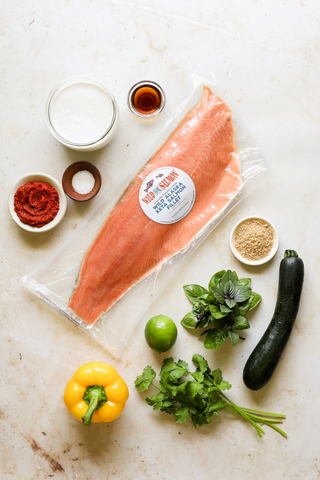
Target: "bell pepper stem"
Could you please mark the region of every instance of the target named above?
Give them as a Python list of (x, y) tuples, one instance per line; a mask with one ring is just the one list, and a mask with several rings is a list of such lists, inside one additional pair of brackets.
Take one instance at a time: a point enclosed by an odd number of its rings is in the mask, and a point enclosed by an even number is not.
[(107, 399), (105, 392), (102, 386), (91, 386), (87, 388), (84, 397), (84, 399), (89, 406), (85, 414), (82, 418), (83, 425), (90, 426), (92, 423), (92, 419), (94, 412), (103, 406)]

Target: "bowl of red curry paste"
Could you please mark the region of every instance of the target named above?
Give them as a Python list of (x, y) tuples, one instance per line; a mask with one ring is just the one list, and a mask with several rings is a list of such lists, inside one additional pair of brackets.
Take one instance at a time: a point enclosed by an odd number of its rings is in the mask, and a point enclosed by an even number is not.
[(65, 215), (67, 203), (65, 195), (61, 185), (56, 179), (49, 175), (40, 173), (31, 173), (20, 178), (13, 186), (10, 191), (8, 201), (9, 211), (13, 219), (19, 226), (25, 230), (38, 233), (50, 230), (59, 224)]

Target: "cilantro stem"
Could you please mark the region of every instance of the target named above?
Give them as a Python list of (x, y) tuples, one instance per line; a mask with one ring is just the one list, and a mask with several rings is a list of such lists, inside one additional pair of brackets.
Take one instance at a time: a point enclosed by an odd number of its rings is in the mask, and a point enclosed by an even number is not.
[[(283, 423), (282, 419), (273, 419), (269, 418), (269, 419), (264, 417), (255, 415), (248, 412), (246, 412), (250, 417), (251, 418), (265, 424), (267, 424), (267, 422), (276, 423)], [(235, 411), (234, 411), (231, 406), (228, 406), (228, 410), (233, 412), (235, 413), (239, 413)]]
[[(254, 415), (249, 414), (251, 418), (261, 422), (262, 423), (274, 429), (284, 436), (286, 438), (287, 438), (287, 434), (282, 430), (273, 424), (276, 423), (283, 423), (281, 419), (268, 419)], [(233, 408), (233, 407), (228, 405), (225, 409), (228, 411), (242, 415), (237, 411)], [(274, 414), (277, 415), (279, 414)]]
[(261, 433), (265, 433), (263, 429), (255, 422), (250, 418), (248, 414), (232, 402), (225, 394), (220, 390), (221, 395), (231, 404), (234, 409), (250, 423), (255, 429), (260, 437), (262, 437)]
[(285, 419), (286, 417), (286, 415), (284, 414), (279, 414), (268, 412), (261, 411), (247, 408), (243, 407), (238, 407), (245, 411), (251, 413), (251, 412), (256, 413), (257, 413), (268, 416), (276, 417)]
[(282, 430), (276, 426), (269, 422), (265, 422), (265, 424), (274, 429), (284, 436), (286, 438), (287, 438), (287, 434)]
[(159, 388), (151, 382), (150, 381), (150, 385), (151, 385), (158, 390), (161, 391), (160, 388)]

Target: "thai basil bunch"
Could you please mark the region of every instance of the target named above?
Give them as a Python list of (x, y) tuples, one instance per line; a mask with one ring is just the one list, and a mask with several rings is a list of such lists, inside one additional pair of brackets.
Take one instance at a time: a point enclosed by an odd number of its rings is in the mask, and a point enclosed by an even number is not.
[(261, 300), (261, 296), (251, 290), (251, 279), (247, 278), (239, 279), (236, 272), (222, 270), (214, 275), (209, 282), (208, 289), (195, 284), (187, 285), (183, 287), (187, 297), (193, 305), (192, 310), (186, 314), (181, 323), (184, 327), (192, 329), (211, 327), (205, 330), (201, 335), (205, 335), (204, 342), (205, 349), (216, 349), (220, 347), (229, 336), (233, 346), (236, 345), (241, 337), (235, 330), (239, 331), (250, 328), (249, 323), (243, 315), (254, 308)]

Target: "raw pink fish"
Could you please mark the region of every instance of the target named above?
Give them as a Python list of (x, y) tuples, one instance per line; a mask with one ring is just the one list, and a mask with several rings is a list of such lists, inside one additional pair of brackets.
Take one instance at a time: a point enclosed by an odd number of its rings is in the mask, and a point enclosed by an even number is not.
[[(196, 236), (225, 206), (241, 187), (240, 169), (234, 135), (231, 112), (227, 105), (208, 88), (204, 87), (203, 93), (199, 102), (186, 116), (160, 149), (142, 169), (117, 203), (85, 256), (81, 268), (77, 285), (71, 297), (69, 305), (73, 312), (88, 324), (92, 324), (135, 284), (159, 267), (167, 260), (190, 243)], [(194, 205), (189, 214), (177, 223), (166, 225), (154, 222), (145, 215), (139, 203), (139, 190), (144, 179), (153, 171), (164, 166), (176, 167), (186, 172), (193, 180), (196, 190), (196, 197)]]

